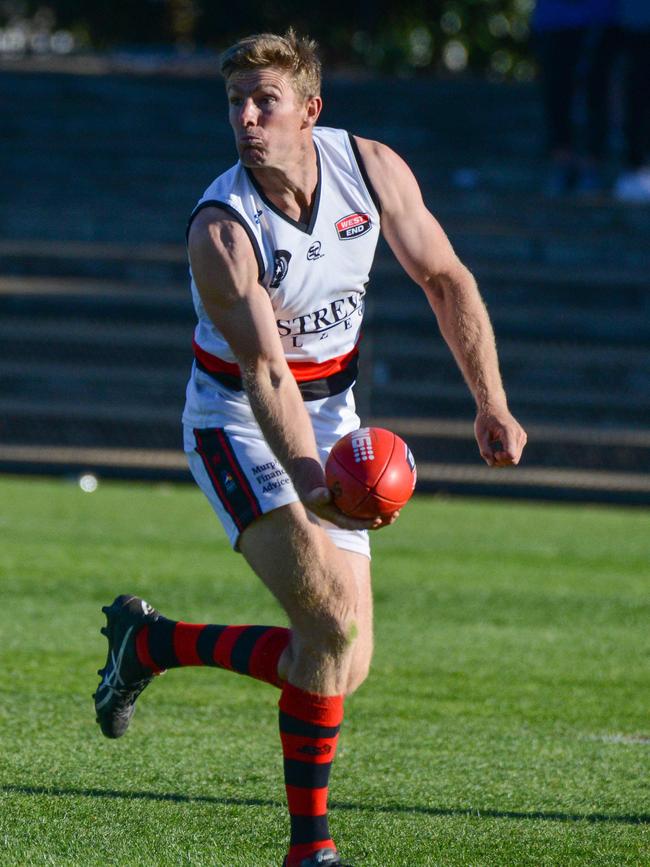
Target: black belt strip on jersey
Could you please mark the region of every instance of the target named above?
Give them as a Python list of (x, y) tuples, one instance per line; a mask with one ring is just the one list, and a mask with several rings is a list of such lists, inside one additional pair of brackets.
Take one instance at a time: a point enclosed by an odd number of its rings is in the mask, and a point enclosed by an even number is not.
[[(304, 401), (311, 401), (323, 399), (341, 393), (354, 384), (358, 375), (358, 355), (355, 354), (344, 369), (327, 377), (316, 380), (304, 382), (296, 382)], [(211, 371), (198, 359), (194, 359), (197, 368), (208, 375), (221, 385), (232, 391), (243, 391), (243, 385), (241, 377), (228, 373)]]

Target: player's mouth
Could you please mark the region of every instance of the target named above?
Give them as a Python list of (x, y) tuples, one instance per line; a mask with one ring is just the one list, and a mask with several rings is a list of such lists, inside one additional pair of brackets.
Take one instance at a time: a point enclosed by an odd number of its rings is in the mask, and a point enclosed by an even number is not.
[(263, 147), (263, 143), (262, 139), (256, 137), (250, 136), (244, 136), (239, 139), (240, 146), (245, 148), (254, 147), (260, 148)]

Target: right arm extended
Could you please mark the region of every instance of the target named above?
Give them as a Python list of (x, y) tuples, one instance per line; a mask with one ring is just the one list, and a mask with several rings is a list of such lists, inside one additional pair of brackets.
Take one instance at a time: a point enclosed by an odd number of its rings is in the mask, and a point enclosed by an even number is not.
[(332, 505), (319, 458), (313, 428), (297, 385), (286, 361), (268, 294), (258, 281), (257, 264), (250, 242), (242, 226), (225, 212), (215, 208), (205, 208), (194, 219), (189, 233), (188, 246), (193, 275), (206, 312), (228, 342), (239, 364), (243, 383), (256, 419), (270, 447), (290, 477), (302, 502), (319, 516), (347, 529), (372, 528), (377, 522), (355, 520), (344, 515)]

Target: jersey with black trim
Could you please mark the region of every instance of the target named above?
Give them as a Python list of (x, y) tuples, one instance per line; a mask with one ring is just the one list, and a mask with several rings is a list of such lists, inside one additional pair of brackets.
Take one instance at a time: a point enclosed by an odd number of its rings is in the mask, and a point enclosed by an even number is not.
[[(298, 223), (282, 212), (267, 198), (251, 172), (239, 162), (211, 183), (193, 211), (189, 221), (205, 206), (221, 207), (239, 221), (249, 236), (258, 262), (260, 282), (270, 296), (281, 341), (288, 361), (320, 364), (353, 351), (359, 339), (364, 307), (364, 297), (379, 235), (380, 217), (378, 205), (354, 141), (347, 131), (317, 126), (313, 131), (318, 167), (318, 179), (309, 224)], [(192, 296), (198, 319), (194, 337), (198, 352), (208, 353), (230, 364), (236, 360), (226, 340), (206, 313), (192, 276)]]

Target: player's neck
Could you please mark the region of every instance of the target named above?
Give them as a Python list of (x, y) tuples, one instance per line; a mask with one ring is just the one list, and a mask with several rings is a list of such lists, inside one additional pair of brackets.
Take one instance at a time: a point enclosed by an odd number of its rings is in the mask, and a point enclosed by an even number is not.
[(256, 181), (271, 202), (289, 217), (300, 222), (309, 222), (318, 182), (318, 164), (316, 150), (313, 141), (309, 141), (292, 160), (283, 165), (271, 167), (256, 167), (251, 169)]

